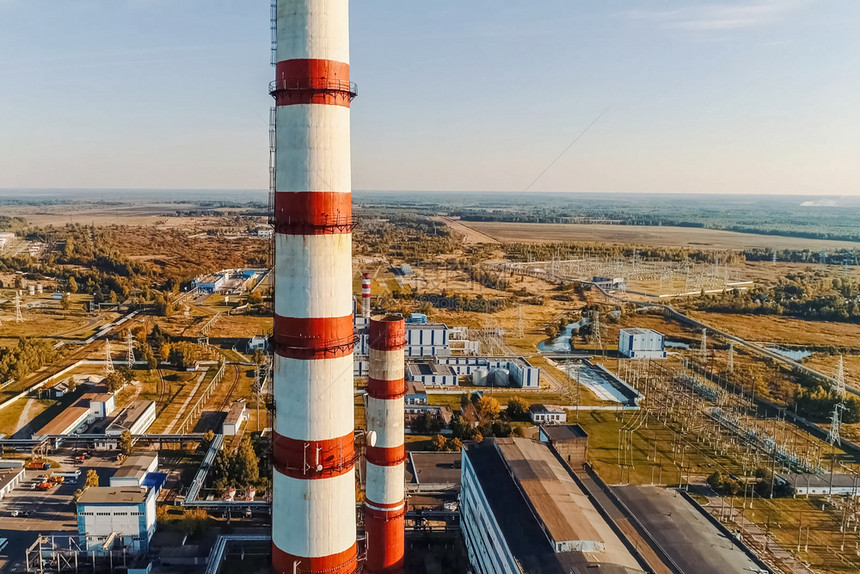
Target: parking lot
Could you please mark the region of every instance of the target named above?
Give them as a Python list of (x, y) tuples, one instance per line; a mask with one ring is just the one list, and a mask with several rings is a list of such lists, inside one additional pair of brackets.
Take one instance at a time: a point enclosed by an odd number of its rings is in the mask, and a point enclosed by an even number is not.
[[(8, 538), (8, 545), (0, 556), (0, 573), (23, 571), (26, 550), (37, 538), (38, 534), (56, 534), (73, 535), (77, 533), (76, 511), (73, 501), (75, 491), (84, 487), (88, 469), (95, 469), (98, 473), (100, 486), (107, 486), (110, 478), (118, 466), (113, 453), (102, 457), (95, 453), (88, 459), (76, 464), (75, 457), (79, 452), (67, 450), (52, 453), (48, 458), (59, 463), (61, 467), (48, 470), (26, 470), (24, 480), (0, 501), (0, 538)], [(80, 475), (77, 479), (68, 478), (46, 491), (35, 488), (41, 481), (38, 477), (53, 473), (69, 473), (79, 469)]]

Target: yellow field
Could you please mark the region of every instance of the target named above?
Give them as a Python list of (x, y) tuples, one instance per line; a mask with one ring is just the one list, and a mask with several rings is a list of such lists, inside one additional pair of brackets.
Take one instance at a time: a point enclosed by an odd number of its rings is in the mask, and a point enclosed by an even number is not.
[(810, 239), (751, 234), (709, 229), (660, 226), (636, 226), (593, 224), (536, 224), (458, 221), (458, 223), (476, 232), (504, 243), (523, 242), (529, 243), (578, 241), (695, 248), (702, 249), (735, 249), (758, 248), (791, 249), (809, 249), (816, 250), (845, 248), (856, 249), (859, 245), (853, 242)]

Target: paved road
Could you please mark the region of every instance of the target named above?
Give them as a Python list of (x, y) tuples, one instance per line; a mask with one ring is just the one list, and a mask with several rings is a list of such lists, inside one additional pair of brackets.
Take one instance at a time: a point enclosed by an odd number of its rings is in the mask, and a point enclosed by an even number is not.
[(725, 536), (682, 497), (673, 490), (647, 486), (613, 487), (613, 490), (681, 569), (688, 574), (718, 574), (752, 572), (759, 572), (759, 567), (729, 539)]

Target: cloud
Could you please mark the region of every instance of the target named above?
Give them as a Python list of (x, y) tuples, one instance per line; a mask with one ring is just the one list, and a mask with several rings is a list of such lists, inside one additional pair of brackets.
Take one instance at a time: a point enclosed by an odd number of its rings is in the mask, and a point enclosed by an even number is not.
[(669, 28), (694, 31), (724, 31), (754, 28), (769, 24), (793, 12), (800, 10), (813, 3), (816, 0), (755, 0), (744, 2), (729, 2), (709, 3), (673, 9), (655, 10), (633, 10), (625, 13), (627, 17), (638, 20), (655, 22)]

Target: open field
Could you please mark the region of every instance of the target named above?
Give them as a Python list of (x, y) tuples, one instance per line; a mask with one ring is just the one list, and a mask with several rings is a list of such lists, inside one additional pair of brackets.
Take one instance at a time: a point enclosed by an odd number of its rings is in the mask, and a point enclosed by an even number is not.
[(860, 338), (860, 324), (813, 321), (773, 315), (754, 315), (730, 314), (689, 311), (688, 315), (704, 323), (750, 341), (792, 345), (827, 346), (837, 346), (856, 347)]
[(517, 223), (460, 221), (456, 223), (503, 243), (568, 242), (578, 241), (620, 243), (631, 245), (645, 245), (715, 249), (740, 249), (755, 248), (823, 250), (828, 249), (857, 249), (860, 245), (854, 242), (810, 239), (741, 233), (703, 228), (634, 226), (595, 224), (525, 224)]
[[(162, 228), (189, 228), (207, 226), (217, 227), (224, 225), (224, 218), (211, 216), (181, 217), (175, 216), (178, 210), (196, 209), (193, 204), (158, 203), (154, 202), (140, 203), (121, 203), (113, 204), (80, 202), (73, 204), (22, 206), (4, 206), (4, 214), (13, 217), (24, 217), (31, 225), (42, 226), (63, 226), (70, 223), (101, 226), (113, 225), (120, 221), (126, 225), (152, 226)], [(235, 214), (241, 214), (248, 210), (240, 208), (218, 209)]]

